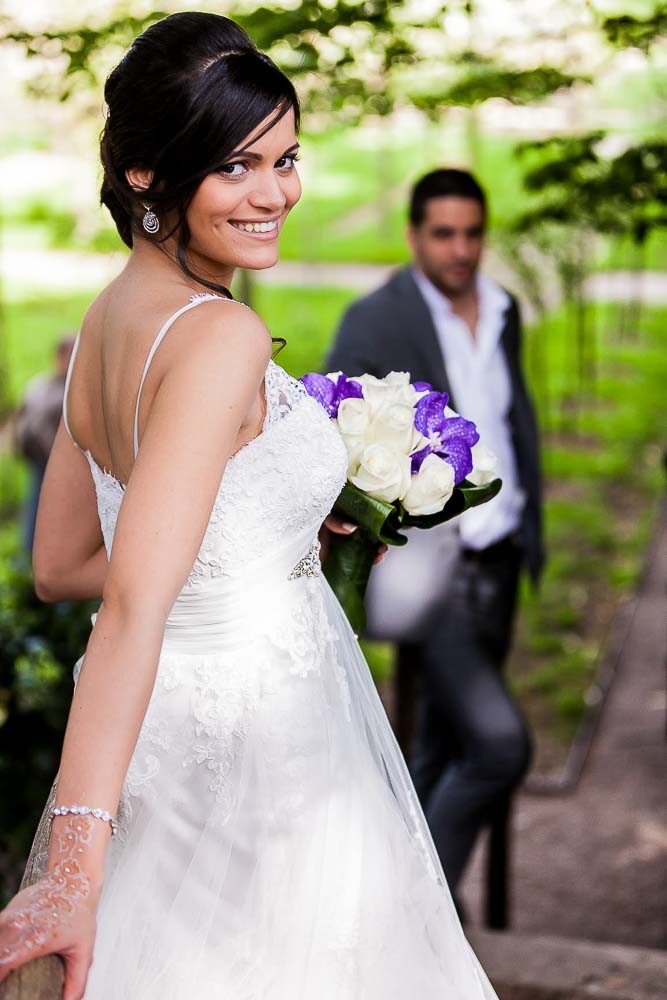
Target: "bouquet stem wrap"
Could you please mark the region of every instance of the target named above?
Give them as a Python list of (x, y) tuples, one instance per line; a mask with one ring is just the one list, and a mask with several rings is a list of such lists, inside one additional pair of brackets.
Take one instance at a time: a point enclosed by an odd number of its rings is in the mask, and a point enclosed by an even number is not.
[(366, 614), (364, 600), (372, 566), (377, 552), (378, 544), (374, 536), (362, 527), (358, 527), (354, 533), (348, 536), (332, 534), (328, 553), (324, 567), (324, 573), (343, 609), (357, 638), (361, 638), (366, 626)]

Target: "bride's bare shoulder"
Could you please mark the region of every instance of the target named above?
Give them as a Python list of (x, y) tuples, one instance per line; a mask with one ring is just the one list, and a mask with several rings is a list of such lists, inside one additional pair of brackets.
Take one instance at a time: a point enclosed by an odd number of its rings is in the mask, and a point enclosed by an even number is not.
[(114, 300), (113, 283), (99, 292), (86, 308), (83, 314), (80, 325), (80, 329), (95, 328), (99, 327), (103, 324), (104, 318)]
[(238, 301), (207, 293), (189, 295), (181, 289), (136, 288), (121, 277), (109, 285), (91, 302), (82, 319), (81, 330), (96, 329), (102, 334), (102, 341), (117, 340), (126, 341), (131, 355), (133, 345), (150, 345), (164, 324), (169, 323), (174, 332), (166, 338), (160, 352), (163, 361), (210, 352), (214, 354), (240, 346), (256, 351), (261, 355), (271, 351), (271, 336), (263, 320), (251, 309)]
[(196, 354), (203, 357), (223, 357), (239, 353), (248, 359), (254, 358), (260, 363), (267, 364), (271, 354), (272, 344), (270, 332), (261, 318), (244, 304), (233, 300), (210, 297), (196, 301), (196, 308), (190, 309), (177, 319), (184, 336), (173, 338), (174, 351), (180, 355), (184, 352), (191, 356)]

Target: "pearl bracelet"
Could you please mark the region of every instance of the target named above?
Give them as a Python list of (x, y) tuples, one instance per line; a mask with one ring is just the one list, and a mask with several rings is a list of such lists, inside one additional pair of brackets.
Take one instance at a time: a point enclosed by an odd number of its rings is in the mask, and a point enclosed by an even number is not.
[(64, 816), (69, 814), (76, 815), (90, 815), (102, 821), (110, 824), (111, 830), (111, 835), (115, 837), (117, 830), (117, 824), (115, 818), (108, 811), (98, 808), (92, 808), (85, 806), (72, 805), (74, 806), (56, 806), (51, 809), (49, 818), (51, 822), (55, 816)]

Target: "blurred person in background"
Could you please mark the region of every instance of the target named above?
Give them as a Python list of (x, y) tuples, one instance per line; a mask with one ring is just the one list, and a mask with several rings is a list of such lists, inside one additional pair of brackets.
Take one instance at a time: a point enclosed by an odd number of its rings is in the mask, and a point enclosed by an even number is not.
[(16, 450), (31, 465), (31, 483), (30, 492), (23, 512), (23, 543), (27, 552), (32, 552), (39, 499), (46, 466), (56, 435), (62, 414), (66, 375), (75, 340), (74, 335), (68, 334), (61, 337), (56, 346), (54, 371), (51, 375), (41, 374), (32, 379), (26, 389), (24, 397), (17, 414), (15, 433)]
[(525, 566), (536, 583), (543, 563), (538, 439), (535, 417), (520, 364), (521, 326), (517, 300), (479, 270), (486, 233), (486, 196), (472, 174), (454, 169), (438, 169), (421, 178), (412, 190), (407, 235), (413, 262), (371, 294), (352, 304), (344, 316), (327, 361), (328, 369), (383, 377), (392, 370), (410, 371), (411, 381), (424, 381), (449, 395), (450, 404), (476, 423), (480, 436), (497, 458), (497, 472), (504, 484), (498, 497), (429, 532), (411, 531), (409, 546), (390, 549), (383, 565), (374, 570), (368, 592), (369, 635), (412, 644), (421, 676), (420, 710), (411, 769), (449, 884), (455, 894), (479, 832), (524, 776), (530, 761), (530, 739), (523, 719), (501, 674), (510, 644), (521, 566)]

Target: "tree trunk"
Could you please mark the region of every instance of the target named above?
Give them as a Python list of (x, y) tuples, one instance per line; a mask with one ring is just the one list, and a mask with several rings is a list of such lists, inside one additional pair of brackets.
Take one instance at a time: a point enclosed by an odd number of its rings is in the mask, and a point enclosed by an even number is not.
[(577, 355), (577, 394), (581, 396), (585, 392), (586, 376), (587, 340), (586, 305), (582, 287), (579, 285), (576, 295), (576, 339), (577, 347), (576, 351)]
[(395, 155), (392, 150), (391, 143), (384, 134), (390, 127), (386, 118), (382, 118), (382, 128), (383, 136), (382, 141), (378, 140), (375, 160), (377, 187), (375, 202), (376, 210), (376, 224), (378, 232), (384, 242), (391, 238), (391, 211), (392, 199), (388, 196), (392, 190), (394, 183), (394, 159)]
[(589, 388), (593, 395), (597, 397), (598, 363), (598, 318), (594, 302), (587, 302), (587, 308), (588, 345), (587, 368), (587, 372)]
[(581, 399), (586, 391), (589, 350), (588, 339), (587, 304), (585, 296), (584, 287), (586, 273), (587, 249), (586, 231), (581, 230), (578, 235), (576, 247), (576, 276), (575, 280), (576, 318), (577, 364), (577, 373), (578, 377), (577, 394)]
[(640, 338), (639, 327), (641, 322), (643, 299), (643, 288), (646, 263), (646, 240), (635, 243), (634, 264), (632, 275), (632, 296), (628, 304), (628, 315), (627, 320), (629, 339), (637, 342)]
[(465, 129), (467, 152), (467, 156), (470, 172), (475, 173), (479, 171), (482, 157), (481, 150), (482, 143), (481, 132), (479, 122), (479, 113), (476, 105), (473, 105), (467, 109), (465, 121), (466, 125)]
[(5, 319), (5, 315), (2, 298), (2, 291), (0, 287), (0, 425), (10, 413), (12, 408), (9, 396), (9, 382), (8, 355), (6, 342)]

